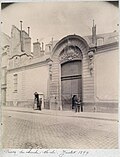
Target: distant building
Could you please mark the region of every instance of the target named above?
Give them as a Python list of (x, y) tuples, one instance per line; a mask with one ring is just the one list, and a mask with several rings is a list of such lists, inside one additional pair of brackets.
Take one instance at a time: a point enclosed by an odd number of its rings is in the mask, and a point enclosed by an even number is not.
[(11, 36), (3, 35), (6, 40), (2, 45), (3, 52), (2, 55), (2, 76), (3, 80), (2, 85), (2, 104), (9, 106), (24, 106), (31, 107), (33, 104), (34, 96), (34, 92), (38, 92), (42, 97), (44, 101), (42, 107), (47, 109), (66, 110), (72, 110), (72, 96), (76, 95), (82, 99), (84, 111), (113, 112), (118, 112), (118, 32), (115, 31), (111, 33), (101, 34), (96, 34), (96, 27), (97, 26), (93, 25), (92, 30), (92, 35), (82, 37), (78, 35), (69, 35), (63, 38), (59, 41), (55, 41), (52, 39), (49, 44), (40, 43), (37, 39), (37, 41), (33, 43), (33, 52), (31, 52), (31, 39), (29, 36), (29, 31), (28, 33), (23, 30), (20, 30), (14, 26), (12, 27)]
[(10, 47), (11, 43), (10, 44), (11, 40), (10, 37), (4, 33), (1, 33), (1, 50), (2, 54), (1, 52), (2, 59), (1, 62), (2, 60), (1, 65), (1, 89), (2, 103), (4, 105), (6, 105), (6, 96), (7, 82), (7, 68), (9, 55), (10, 51)]

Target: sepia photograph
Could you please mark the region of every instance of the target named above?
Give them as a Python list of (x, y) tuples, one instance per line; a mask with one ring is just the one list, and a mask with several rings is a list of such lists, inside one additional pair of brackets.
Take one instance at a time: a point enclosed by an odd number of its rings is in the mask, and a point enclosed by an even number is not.
[[(24, 2), (10, 2), (1, 2), (1, 79), (1, 110), (2, 114), (1, 125), (1, 145), (2, 149), (23, 149), (28, 150), (37, 149), (38, 151), (44, 149), (80, 149), (119, 149), (118, 128), (119, 117), (118, 113), (119, 109), (118, 95), (119, 85), (119, 6), (118, 1), (54, 1)], [(65, 154), (70, 153), (64, 151)], [(66, 155), (58, 155), (61, 157)]]

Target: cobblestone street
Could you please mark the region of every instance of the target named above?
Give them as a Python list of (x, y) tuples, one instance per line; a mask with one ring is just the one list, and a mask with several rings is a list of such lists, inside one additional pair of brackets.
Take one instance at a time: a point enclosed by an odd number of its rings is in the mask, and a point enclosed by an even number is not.
[[(2, 142), (3, 148), (17, 148), (21, 149), (34, 148), (56, 148), (83, 149), (117, 149), (118, 147), (118, 123), (119, 122), (110, 120), (94, 119), (85, 118), (77, 117), (62, 116), (58, 116), (57, 113), (53, 115), (48, 114), (42, 111), (37, 111), (37, 114), (29, 112), (20, 112), (7, 110), (3, 110), (2, 120), (3, 132), (3, 138)], [(82, 113), (78, 113), (76, 114), (80, 114)]]

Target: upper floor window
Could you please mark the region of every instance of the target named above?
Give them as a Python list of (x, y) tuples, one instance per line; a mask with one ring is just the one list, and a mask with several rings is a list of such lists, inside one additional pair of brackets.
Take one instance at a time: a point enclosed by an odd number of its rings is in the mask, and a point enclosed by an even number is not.
[(103, 45), (104, 41), (104, 38), (101, 38), (97, 39), (97, 46)]

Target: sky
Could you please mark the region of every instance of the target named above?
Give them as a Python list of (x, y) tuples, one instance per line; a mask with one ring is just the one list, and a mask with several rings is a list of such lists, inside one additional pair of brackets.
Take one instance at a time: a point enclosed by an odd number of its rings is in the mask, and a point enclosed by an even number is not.
[(94, 18), (95, 23), (97, 26), (97, 34), (107, 33), (112, 32), (117, 29), (118, 19), (119, 15), (119, 11), (118, 7), (106, 2), (40, 2), (28, 3), (23, 2), (25, 3), (15, 3), (5, 8), (1, 11), (2, 19), (2, 25), (1, 27), (2, 31), (10, 36), (11, 34), (11, 28), (13, 24), (19, 28), (20, 28), (20, 22), (18, 21), (22, 20), (23, 22), (23, 29), (27, 31), (27, 28), (29, 25), (30, 29), (30, 37), (32, 38), (32, 42), (35, 42), (38, 38), (40, 42), (43, 42), (48, 43), (52, 38), (53, 36), (54, 40), (59, 40), (64, 37), (68, 35), (75, 34), (82, 36), (86, 36), (91, 34), (91, 29)]
[[(12, 2), (11, 4), (10, 2), (4, 3), (5, 2), (1, 3), (1, 9), (3, 9), (7, 7), (12, 4), (14, 3)], [(107, 2), (112, 4), (117, 7), (119, 6), (119, 1), (117, 0), (115, 1), (107, 1)]]

